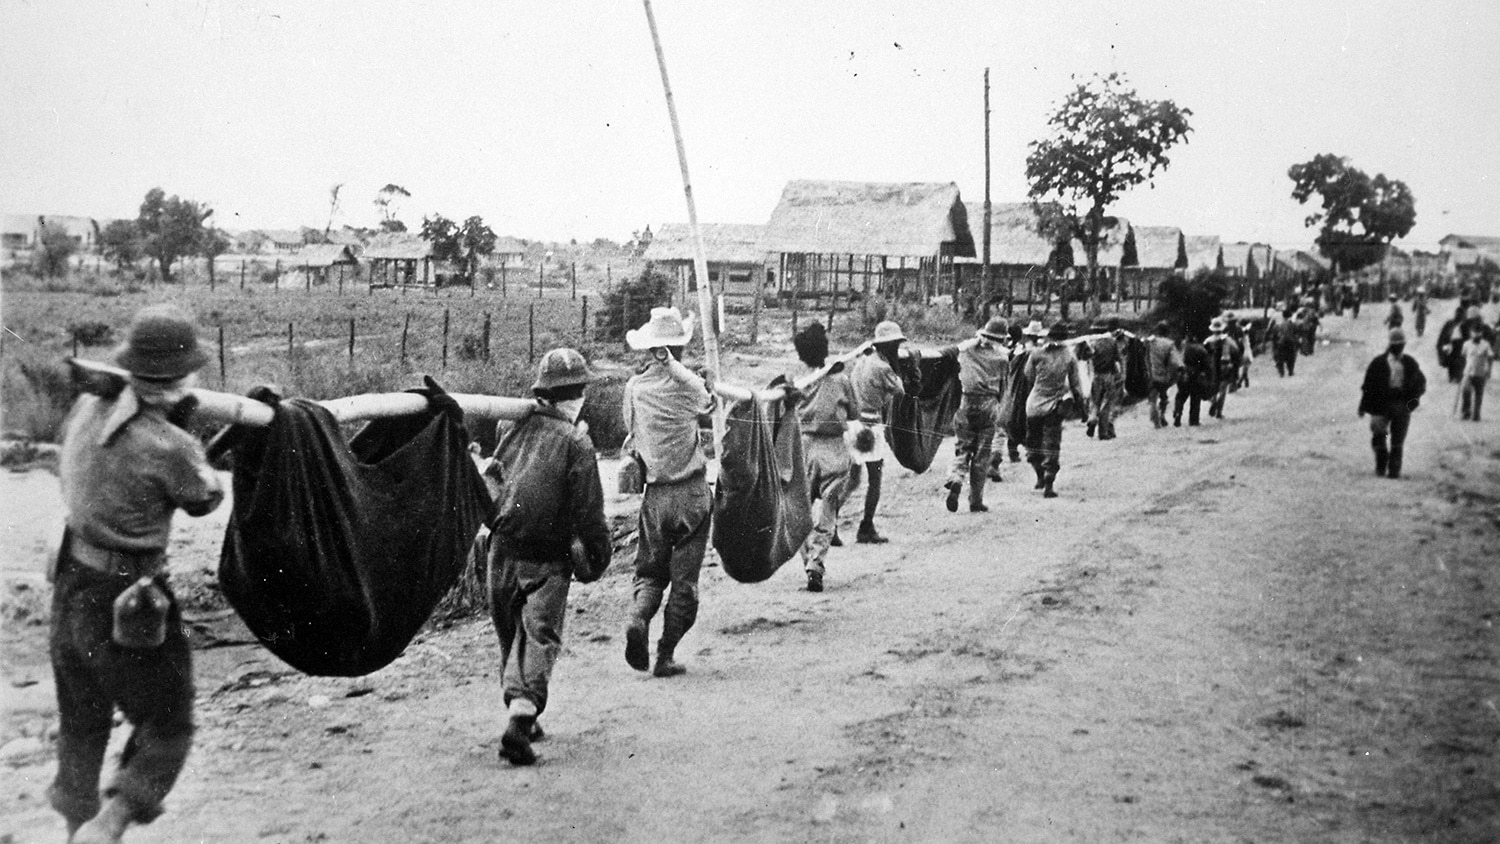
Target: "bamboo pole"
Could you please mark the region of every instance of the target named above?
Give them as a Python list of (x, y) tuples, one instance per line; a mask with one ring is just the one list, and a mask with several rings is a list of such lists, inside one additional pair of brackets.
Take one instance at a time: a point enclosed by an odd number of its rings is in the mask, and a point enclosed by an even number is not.
[[(706, 281), (708, 277), (706, 253), (698, 220), (683, 137), (672, 93), (663, 49), (650, 0), (642, 0), (658, 64), (678, 158), (694, 247), (694, 265), (699, 278)], [(712, 325), (712, 299), (707, 283), (699, 284), (699, 308), (703, 325), (702, 337), (710, 384), (717, 382), (720, 372), (718, 337)], [(726, 429), (724, 413), (721, 409), (713, 414), (715, 453), (719, 455)]]
[(225, 387), (226, 383), (226, 359), (224, 326), (220, 322), (217, 327), (218, 331), (218, 352), (220, 375), (220, 385), (221, 389)]

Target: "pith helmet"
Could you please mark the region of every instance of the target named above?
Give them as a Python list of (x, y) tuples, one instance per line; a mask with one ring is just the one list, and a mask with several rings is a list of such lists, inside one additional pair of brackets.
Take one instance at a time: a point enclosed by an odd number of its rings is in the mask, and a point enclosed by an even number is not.
[(135, 376), (153, 380), (176, 380), (197, 371), (207, 362), (207, 356), (199, 346), (194, 320), (177, 305), (161, 304), (146, 307), (137, 312), (128, 330), (126, 340), (114, 353), (115, 362)]
[(1209, 323), (1209, 328), (1211, 332), (1222, 332), (1227, 328), (1225, 321), (1220, 317), (1216, 317)]
[(567, 386), (585, 384), (592, 380), (587, 364), (581, 353), (571, 348), (564, 347), (551, 350), (544, 354), (538, 364), (537, 379), (532, 386), (532, 390), (551, 389)]
[(895, 321), (886, 320), (877, 324), (872, 341), (876, 344), (888, 342), (903, 341), (907, 339), (899, 325)]
[(674, 307), (656, 307), (651, 310), (650, 320), (639, 329), (626, 330), (626, 345), (635, 350), (645, 350), (659, 347), (676, 346), (684, 346), (691, 340), (693, 332), (693, 321), (691, 316), (685, 317)]
[(1036, 319), (1032, 319), (1023, 330), (1023, 334), (1027, 336), (1040, 337), (1045, 335), (1046, 331), (1040, 320)]
[(998, 342), (1008, 340), (1009, 324), (1003, 317), (996, 316), (988, 320), (987, 324), (976, 332), (979, 337)]

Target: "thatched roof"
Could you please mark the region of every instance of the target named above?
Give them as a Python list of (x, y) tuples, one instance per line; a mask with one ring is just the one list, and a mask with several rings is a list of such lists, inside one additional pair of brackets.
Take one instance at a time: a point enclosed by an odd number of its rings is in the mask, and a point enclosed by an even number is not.
[[(1046, 266), (1057, 245), (1038, 233), (1040, 219), (1034, 204), (1030, 202), (1010, 203), (995, 203), (991, 202), (991, 265)], [(982, 259), (983, 218), (983, 203), (965, 203), (971, 228), (974, 232), (976, 256), (972, 259), (956, 259), (960, 263), (980, 263)]]
[[(765, 262), (768, 250), (764, 247), (765, 226), (756, 224), (700, 224), (707, 262), (714, 263), (759, 264)], [(644, 252), (643, 258), (648, 261), (694, 261), (694, 247), (689, 224), (670, 223), (662, 226)]]
[(1228, 272), (1242, 276), (1249, 276), (1251, 258), (1252, 244), (1244, 242), (1221, 244), (1221, 255), (1222, 267)]
[(501, 236), (496, 239), (493, 255), (524, 255), (526, 248), (526, 244), (520, 240), (516, 238), (508, 236)]
[(1142, 269), (1180, 269), (1188, 266), (1183, 234), (1180, 228), (1169, 226), (1133, 226), (1137, 259), (1137, 266)]
[(350, 246), (345, 244), (315, 244), (304, 246), (290, 258), (289, 262), (296, 266), (312, 268), (325, 268), (340, 264), (352, 265), (358, 263)]
[(955, 183), (886, 183), (798, 180), (788, 182), (765, 230), (765, 246), (770, 252), (870, 255), (919, 257), (937, 255), (944, 243), (952, 243), (955, 256), (972, 257), (975, 253), (966, 212)]
[(431, 242), (409, 233), (384, 233), (372, 239), (365, 249), (363, 255), (366, 260), (418, 260), (431, 258)]
[[(1097, 263), (1099, 267), (1136, 266), (1138, 258), (1138, 248), (1135, 240), (1133, 227), (1125, 217), (1115, 217), (1115, 224), (1104, 228), (1101, 233), (1102, 241), (1098, 252)], [(1087, 262), (1087, 254), (1081, 242), (1075, 238), (1070, 241), (1073, 257), (1073, 266), (1080, 268), (1085, 267)]]
[(1495, 236), (1450, 234), (1438, 241), (1445, 251), (1456, 251), (1462, 249), (1481, 249), (1492, 252), (1500, 252), (1500, 237)]
[(1187, 261), (1186, 270), (1190, 274), (1203, 270), (1213, 271), (1225, 267), (1221, 238), (1216, 235), (1195, 235), (1193, 236), (1184, 236), (1184, 247)]

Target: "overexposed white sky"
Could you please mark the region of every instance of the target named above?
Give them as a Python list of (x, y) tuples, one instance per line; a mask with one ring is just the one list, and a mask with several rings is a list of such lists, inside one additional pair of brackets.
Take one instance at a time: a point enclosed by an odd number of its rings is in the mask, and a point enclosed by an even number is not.
[[(1408, 183), (1417, 198), (1418, 221), (1406, 245), (1425, 246), (1452, 232), (1500, 235), (1500, 2), (1085, 0), (1045, 4), (1004, 0), (836, 0), (654, 0), (703, 222), (765, 222), (788, 179), (957, 182), (966, 200), (983, 200), (983, 70), (991, 68), (993, 200), (1025, 199), (1025, 149), (1076, 76), (1122, 70), (1142, 94), (1190, 108), (1193, 133), (1152, 189), (1138, 188), (1114, 209), (1141, 225), (1178, 225), (1188, 233), (1286, 244), (1310, 241), (1285, 173), (1290, 165), (1329, 151)], [(0, 211), (130, 217), (151, 187), (211, 203), (218, 226), (234, 229), (326, 224), (330, 186), (345, 183), (337, 224), (374, 225), (376, 190), (391, 181), (412, 191), (399, 214), (413, 228), (425, 213), (484, 217), (498, 232), (527, 238), (624, 240), (643, 225), (686, 219), (679, 172), (643, 8), (636, 0), (526, 0), (522, 2), (298, 2), (274, 0), (0, 0), (0, 103)]]

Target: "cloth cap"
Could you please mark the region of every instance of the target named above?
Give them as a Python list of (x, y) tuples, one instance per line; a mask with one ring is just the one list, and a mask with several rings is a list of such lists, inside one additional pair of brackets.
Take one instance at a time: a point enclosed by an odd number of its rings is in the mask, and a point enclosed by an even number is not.
[(658, 347), (677, 346), (684, 346), (691, 340), (693, 332), (693, 320), (691, 316), (685, 317), (674, 307), (656, 307), (651, 310), (650, 320), (640, 328), (626, 331), (626, 345), (635, 350), (645, 350)]
[(113, 354), (114, 362), (135, 376), (156, 380), (176, 380), (197, 371), (207, 362), (207, 355), (199, 346), (194, 320), (183, 310), (172, 303), (145, 307), (137, 312), (128, 330), (126, 340)]
[(1399, 328), (1392, 328), (1389, 333), (1388, 337), (1388, 341), (1390, 345), (1401, 344), (1405, 344), (1406, 340), (1406, 336), (1403, 330)]
[(899, 325), (895, 321), (886, 320), (877, 324), (872, 341), (877, 344), (886, 342), (903, 341), (907, 339)]
[(981, 328), (976, 332), (978, 336), (998, 342), (1007, 340), (1009, 332), (1009, 324), (1004, 318), (999, 316), (990, 318), (985, 326)]
[(1221, 332), (1225, 330), (1226, 326), (1224, 319), (1220, 317), (1216, 317), (1210, 322), (1209, 326), (1210, 332)]
[(1040, 320), (1032, 319), (1023, 330), (1023, 334), (1027, 336), (1039, 337), (1044, 335), (1046, 332)]
[(536, 382), (531, 386), (533, 390), (547, 389), (588, 383), (593, 378), (581, 353), (576, 350), (564, 347), (548, 351), (539, 361)]
[(1062, 322), (1055, 323), (1047, 330), (1046, 335), (1049, 339), (1065, 339), (1068, 335), (1068, 329)]

